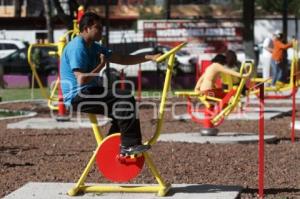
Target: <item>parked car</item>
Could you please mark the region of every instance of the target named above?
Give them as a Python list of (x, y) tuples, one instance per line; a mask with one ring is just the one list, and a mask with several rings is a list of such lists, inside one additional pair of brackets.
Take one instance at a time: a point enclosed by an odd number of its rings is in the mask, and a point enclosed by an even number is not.
[[(175, 58), (174, 70), (176, 74), (190, 73), (194, 72), (194, 67), (191, 63), (191, 60), (195, 58), (195, 57), (188, 52), (183, 50), (181, 50), (176, 53)], [(155, 54), (159, 53), (163, 54), (171, 49), (171, 47), (159, 45), (159, 46), (143, 48), (133, 52), (129, 54), (132, 55), (140, 55)], [(149, 61), (141, 64), (141, 67), (143, 71), (165, 71), (166, 69), (166, 63), (157, 63)], [(137, 76), (138, 66), (139, 65), (134, 65), (127, 67), (121, 66), (123, 65), (114, 64), (110, 64), (110, 67), (119, 71), (123, 69), (127, 76)]]
[[(31, 74), (31, 69), (28, 62), (27, 55), (27, 48), (26, 48), (19, 50), (19, 49), (14, 52), (11, 54), (1, 59), (0, 60), (0, 67), (3, 67), (3, 73), (6, 74), (15, 74), (26, 75)], [(38, 68), (38, 72), (42, 73), (44, 75), (57, 74), (58, 68), (58, 61), (56, 57), (53, 57), (48, 54), (49, 50), (50, 51), (56, 50), (52, 47), (49, 47), (45, 48), (41, 48), (40, 55), (40, 68)]]
[(0, 39), (0, 59), (3, 58), (4, 58), (18, 50), (21, 50), (27, 48), (29, 46), (28, 42), (26, 42), (19, 40), (8, 40)]

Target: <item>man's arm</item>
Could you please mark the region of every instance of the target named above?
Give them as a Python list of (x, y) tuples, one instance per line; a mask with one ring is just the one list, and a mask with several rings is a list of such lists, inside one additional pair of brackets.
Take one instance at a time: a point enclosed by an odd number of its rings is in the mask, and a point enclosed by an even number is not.
[(148, 61), (154, 61), (162, 54), (151, 55), (147, 55), (143, 56), (139, 55), (122, 55), (113, 53), (110, 58), (109, 61), (113, 63), (124, 65), (133, 65), (141, 63)]
[(291, 40), (289, 43), (285, 44), (281, 42), (279, 42), (276, 44), (280, 47), (279, 48), (283, 49), (287, 49), (291, 47), (292, 47), (293, 43)]
[(237, 77), (241, 78), (242, 76), (240, 73), (228, 68), (221, 66), (223, 65), (217, 64), (218, 70), (219, 71), (223, 73), (231, 75)]
[(95, 78), (95, 77), (105, 65), (106, 63), (105, 56), (102, 54), (100, 54), (100, 63), (89, 73), (85, 73), (78, 71), (79, 70), (74, 71), (74, 73), (76, 77), (78, 84), (83, 85), (81, 84), (85, 84), (89, 82), (94, 78)]
[(204, 77), (203, 73), (200, 78), (198, 80), (194, 89), (194, 92), (200, 92), (201, 85), (203, 80), (203, 75)]

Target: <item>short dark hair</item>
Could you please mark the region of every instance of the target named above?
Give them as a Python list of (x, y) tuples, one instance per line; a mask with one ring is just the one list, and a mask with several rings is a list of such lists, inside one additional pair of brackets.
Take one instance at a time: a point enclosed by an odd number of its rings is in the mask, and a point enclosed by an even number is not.
[(218, 63), (224, 65), (226, 64), (226, 57), (222, 54), (217, 54), (211, 61), (214, 63)]
[(101, 21), (101, 20), (100, 16), (96, 14), (91, 12), (88, 12), (84, 14), (81, 19), (79, 23), (79, 29), (81, 33), (87, 25), (88, 27), (93, 25), (94, 24), (96, 23), (94, 22), (100, 21)]
[(227, 66), (230, 68), (234, 67), (237, 63), (237, 57), (236, 53), (232, 50), (227, 50), (226, 53), (226, 58)]

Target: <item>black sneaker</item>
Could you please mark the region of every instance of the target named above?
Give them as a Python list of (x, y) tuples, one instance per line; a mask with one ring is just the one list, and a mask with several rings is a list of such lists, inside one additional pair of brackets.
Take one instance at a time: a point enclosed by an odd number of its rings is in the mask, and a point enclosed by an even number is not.
[(149, 145), (136, 145), (128, 147), (122, 146), (120, 148), (120, 154), (124, 156), (127, 156), (139, 154), (144, 152), (150, 149), (152, 147)]

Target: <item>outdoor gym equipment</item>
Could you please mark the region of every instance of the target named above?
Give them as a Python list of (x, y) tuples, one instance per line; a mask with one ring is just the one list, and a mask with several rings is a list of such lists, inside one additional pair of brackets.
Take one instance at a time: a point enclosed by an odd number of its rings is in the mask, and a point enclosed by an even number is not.
[[(293, 43), (293, 55), (290, 70), (289, 78), (289, 82), (287, 83), (277, 82), (276, 87), (265, 87), (265, 93), (276, 92), (280, 93), (284, 91), (290, 91), (290, 93), (281, 95), (277, 94), (269, 94), (265, 95), (265, 99), (284, 99), (291, 98), (293, 94), (293, 87), (296, 86), (297, 88), (300, 82), (297, 79), (297, 75), (300, 71), (299, 70), (299, 57), (298, 52), (299, 54), (299, 47), (298, 42), (296, 39)], [(254, 84), (262, 82), (270, 83), (273, 80), (269, 79), (268, 80), (261, 78), (252, 78), (251, 80), (251, 84)], [(258, 93), (258, 89), (256, 89), (251, 91), (250, 90), (250, 94), (253, 94), (257, 95)], [(293, 84), (296, 83), (295, 85)]]
[[(240, 100), (241, 93), (245, 86), (247, 80), (250, 76), (252, 72), (253, 68), (253, 61), (247, 61), (242, 64), (240, 70), (241, 80), (238, 86), (233, 86), (228, 92), (224, 93), (218, 89), (212, 90), (206, 94), (200, 94), (196, 92), (174, 92), (178, 96), (185, 96), (187, 99), (187, 111), (191, 117), (193, 121), (198, 123), (202, 125), (201, 134), (203, 135), (212, 136), (217, 135), (218, 131), (217, 127), (223, 122), (225, 117), (229, 115), (237, 106)], [(192, 102), (191, 98), (195, 98), (199, 100), (205, 107), (204, 109), (198, 108), (194, 108)], [(195, 113), (204, 113), (204, 119), (199, 119)]]
[(33, 44), (29, 46), (27, 54), (28, 54), (28, 62), (32, 71), (33, 76), (36, 80), (40, 90), (43, 97), (48, 100), (48, 107), (52, 110), (58, 110), (58, 115), (56, 118), (57, 121), (68, 121), (70, 120), (69, 116), (67, 116), (65, 107), (63, 103), (63, 99), (62, 92), (60, 86), (60, 79), (58, 76), (53, 87), (49, 95), (40, 78), (38, 72), (37, 74), (36, 66), (32, 59), (32, 49), (36, 48), (40, 48), (57, 47), (57, 51), (49, 52), (49, 55), (53, 56), (57, 56), (59, 60), (61, 56), (64, 48), (67, 42), (67, 39), (70, 35), (71, 39), (75, 37), (79, 32), (78, 23), (77, 21), (82, 17), (83, 13), (83, 8), (79, 7), (78, 15), (78, 19), (77, 20), (73, 20), (73, 29), (68, 31), (61, 37), (57, 43), (37, 44)]
[[(120, 135), (119, 133), (111, 135), (103, 139), (103, 138), (98, 127), (96, 115), (92, 114), (89, 114), (89, 118), (92, 125), (93, 132), (98, 145), (77, 183), (73, 188), (68, 191), (68, 195), (75, 196), (79, 192), (137, 192), (141, 193), (148, 192), (156, 192), (158, 196), (165, 196), (172, 185), (166, 183), (160, 175), (158, 170), (147, 151), (135, 157), (133, 156), (119, 156), (120, 152)], [(119, 185), (109, 186), (85, 185), (85, 180), (95, 161), (97, 164), (100, 171), (104, 177), (114, 182), (127, 182), (137, 176), (143, 168), (145, 162), (147, 164), (152, 174), (155, 178), (158, 184), (159, 185), (133, 186), (127, 185), (117, 186)], [(161, 56), (155, 61), (160, 62), (168, 58), (167, 69), (158, 116), (158, 120), (155, 133), (150, 140), (145, 143), (153, 146), (156, 142), (160, 134), (163, 122), (164, 113), (167, 97), (167, 93), (170, 87), (172, 73), (175, 57), (175, 53), (183, 47), (187, 43), (182, 43)]]
[(57, 106), (53, 103), (58, 102), (59, 98), (55, 96), (55, 93), (57, 89), (59, 86), (59, 77), (56, 81), (50, 95), (49, 95), (40, 78), (38, 72), (37, 74), (36, 64), (33, 62), (32, 57), (33, 52), (32, 54), (33, 49), (38, 48), (43, 48), (56, 47), (57, 49), (57, 51), (55, 52), (51, 52), (51, 55), (60, 57), (61, 54), (64, 47), (66, 43), (66, 41), (64, 37), (60, 38), (59, 42), (55, 43), (39, 44), (33, 44), (29, 46), (27, 54), (28, 54), (28, 62), (32, 71), (33, 75), (36, 80), (41, 92), (42, 96), (48, 100), (48, 107), (52, 110), (58, 110), (58, 106)]

